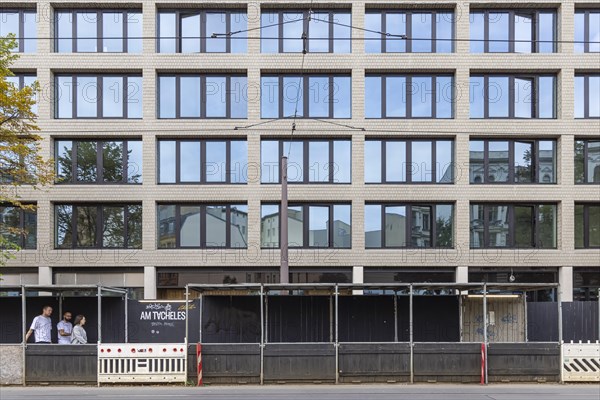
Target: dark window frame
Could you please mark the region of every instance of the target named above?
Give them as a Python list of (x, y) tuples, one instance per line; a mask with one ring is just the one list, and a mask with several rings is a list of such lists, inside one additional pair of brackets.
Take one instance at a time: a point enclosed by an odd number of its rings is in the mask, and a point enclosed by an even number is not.
[[(165, 137), (156, 140), (156, 157), (157, 185), (221, 185), (225, 184), (238, 185), (247, 185), (248, 182), (231, 182), (232, 171), (231, 166), (232, 157), (231, 146), (232, 142), (247, 142), (247, 138), (232, 138), (228, 139), (208, 138), (169, 138)], [(224, 142), (226, 146), (225, 173), (226, 181), (207, 181), (205, 164), (207, 159), (206, 154), (206, 144), (209, 142)], [(200, 182), (181, 181), (181, 144), (188, 142), (200, 143)], [(160, 182), (160, 171), (161, 167), (160, 158), (160, 142), (175, 142), (175, 182)]]
[[(416, 13), (420, 14), (427, 13), (431, 14), (432, 21), (431, 44), (431, 52), (416, 52), (414, 53), (430, 54), (437, 53), (437, 27), (436, 25), (438, 12), (443, 14), (452, 13), (452, 22), (451, 20), (452, 31), (451, 35), (452, 39), (456, 38), (456, 13), (454, 8), (428, 9), (368, 9), (365, 12), (365, 14), (379, 14), (381, 17), (380, 25), (382, 34), (380, 39), (381, 43), (381, 49), (379, 53), (388, 53), (387, 49), (387, 27), (386, 14), (395, 14), (404, 15), (406, 23), (406, 39), (402, 39), (406, 42), (405, 51), (401, 52), (391, 51), (389, 53), (413, 53), (412, 48), (412, 14)], [(451, 53), (440, 52), (440, 54), (451, 54), (456, 52), (456, 48), (455, 41), (451, 39)]]
[(577, 219), (577, 207), (583, 207), (583, 215), (582, 213), (583, 221), (583, 238), (583, 247), (577, 247), (576, 242), (575, 243), (575, 250), (588, 249), (600, 249), (600, 246), (590, 246), (590, 230), (589, 207), (596, 207), (600, 208), (600, 203), (585, 203), (575, 202), (575, 218), (574, 223), (575, 233), (577, 230), (577, 226), (579, 221)]
[[(298, 184), (311, 184), (324, 185), (322, 184), (348, 185), (353, 182), (335, 182), (335, 172), (333, 166), (335, 164), (334, 147), (334, 142), (350, 142), (350, 168), (352, 168), (352, 142), (351, 138), (342, 138), (328, 139), (316, 138), (312, 139), (308, 138), (291, 138), (287, 139), (277, 138), (261, 138), (261, 147), (263, 141), (274, 141), (278, 142), (278, 171), (281, 171), (281, 160), (284, 154), (284, 143), (294, 142), (297, 143), (302, 143), (303, 149), (303, 158), (302, 162), (303, 174), (303, 182), (293, 181), (288, 183), (293, 185)], [(329, 174), (328, 181), (310, 181), (310, 170), (310, 143), (316, 143), (314, 142), (329, 143), (329, 169), (334, 172)], [(281, 184), (281, 172), (279, 172), (277, 182), (263, 182), (261, 177), (261, 184), (270, 185)], [(261, 149), (261, 168), (262, 166), (262, 147)]]
[[(36, 39), (36, 53), (37, 51), (37, 38), (25, 38), (25, 14), (32, 14), (36, 21), (36, 27), (37, 25), (37, 8), (0, 8), (0, 12), (7, 13), (19, 13), (19, 31), (16, 38), (17, 48), (13, 51), (20, 53), (25, 53), (24, 49), (25, 45), (25, 39), (29, 40)], [(34, 52), (29, 54), (36, 54)]]
[[(5, 208), (14, 208), (18, 210), (19, 214), (19, 227), (10, 227), (18, 230), (18, 243), (13, 243), (21, 249), (26, 250), (37, 250), (37, 210), (24, 210), (24, 209), (9, 203), (0, 203), (0, 207)], [(35, 237), (36, 247), (27, 246), (27, 235), (30, 233), (26, 231), (25, 226), (25, 213), (32, 214), (35, 216), (36, 229), (36, 233)], [(32, 205), (36, 206), (36, 204), (27, 203), (23, 205)], [(1, 220), (0, 223), (5, 224)]]
[[(541, 74), (499, 73), (472, 73), (469, 78), (484, 78), (483, 90), (484, 112), (483, 117), (468, 117), (475, 120), (486, 119), (501, 119), (530, 120), (538, 119), (545, 120), (552, 120), (557, 119), (557, 108), (558, 104), (557, 91), (557, 78), (556, 74), (549, 74), (545, 73)], [(489, 90), (489, 77), (504, 77), (508, 78), (508, 87), (509, 91), (508, 100), (508, 116), (494, 117), (489, 116), (490, 101)], [(531, 113), (532, 117), (519, 117), (515, 116), (515, 79), (530, 80), (533, 86), (532, 90)], [(539, 91), (539, 77), (550, 77), (554, 78), (553, 85), (553, 101), (552, 117), (539, 117), (539, 102), (540, 98)], [(473, 107), (472, 99), (470, 99), (470, 107)]]
[[(294, 207), (302, 207), (302, 226), (303, 246), (292, 246), (288, 243), (289, 249), (336, 249), (347, 250), (352, 249), (352, 237), (353, 233), (352, 220), (352, 202), (312, 202), (308, 203), (302, 202), (296, 202), (292, 203), (288, 203), (288, 209)], [(310, 207), (328, 207), (328, 240), (329, 246), (309, 246), (310, 227), (309, 220)], [(331, 224), (334, 220), (334, 205), (350, 206), (350, 247), (334, 247), (334, 230)], [(261, 249), (277, 249), (281, 248), (281, 204), (274, 202), (261, 202), (261, 225), (262, 223), (262, 206), (278, 206), (278, 228), (279, 236), (278, 240), (279, 246), (261, 246)]]
[[(143, 241), (139, 247), (129, 247), (129, 206), (143, 206), (140, 202), (124, 203), (69, 203), (58, 202), (54, 204), (54, 216), (55, 220), (54, 227), (54, 250), (82, 249), (143, 249)], [(123, 207), (124, 211), (123, 228), (123, 247), (105, 247), (103, 243), (104, 219), (104, 207)], [(96, 242), (94, 246), (86, 247), (80, 247), (77, 245), (78, 231), (78, 207), (96, 207), (96, 224), (95, 228)], [(58, 233), (57, 208), (60, 206), (72, 206), (71, 221), (71, 245), (67, 247), (58, 247)], [(142, 211), (142, 219), (143, 217), (143, 209)], [(142, 230), (142, 236), (143, 238), (143, 228)]]
[[(55, 179), (54, 183), (60, 185), (74, 184), (79, 185), (120, 185), (124, 184), (129, 185), (140, 185), (144, 182), (128, 182), (129, 175), (128, 172), (129, 163), (128, 156), (128, 146), (129, 142), (138, 142), (142, 143), (142, 139), (110, 139), (106, 138), (100, 139), (82, 139), (54, 138), (55, 172)], [(77, 181), (77, 153), (78, 149), (77, 144), (82, 142), (96, 142), (97, 152), (96, 165), (97, 177), (95, 182)], [(123, 157), (122, 161), (123, 165), (122, 176), (122, 180), (117, 182), (108, 182), (104, 181), (104, 169), (103, 144), (109, 142), (119, 142), (123, 143)], [(64, 142), (69, 140), (72, 144), (71, 157), (71, 175), (72, 179), (69, 181), (60, 181), (58, 174), (58, 166), (59, 142)]]
[[(500, 54), (515, 53), (515, 16), (526, 15), (532, 18), (532, 38), (531, 43), (532, 49), (532, 53), (539, 53), (540, 43), (539, 39), (540, 35), (539, 28), (540, 27), (539, 18), (540, 14), (547, 14), (552, 13), (554, 17), (552, 52), (547, 54), (557, 53), (557, 42), (558, 14), (556, 9), (529, 9), (525, 8), (507, 9), (480, 9), (476, 8), (469, 11), (469, 16), (470, 20), (472, 14), (484, 14), (484, 49), (483, 53), (496, 53)], [(509, 48), (508, 52), (489, 52), (489, 46), (490, 42), (489, 35), (489, 13), (509, 13), (509, 36), (507, 40)], [(472, 39), (469, 39), (470, 44)]]
[[(596, 185), (600, 184), (600, 182), (590, 182), (589, 179), (590, 172), (593, 174), (593, 171), (588, 170), (588, 161), (589, 143), (597, 143), (600, 147), (600, 140), (589, 139), (581, 138), (575, 138), (575, 145), (577, 145), (577, 142), (583, 142), (583, 182), (577, 182), (577, 176), (575, 175), (575, 185)], [(574, 155), (575, 159), (575, 164), (577, 164), (577, 155), (576, 151)], [(577, 173), (577, 168), (575, 165), (575, 174)]]
[[(215, 9), (211, 8), (205, 9), (187, 9), (159, 8), (156, 13), (156, 30), (157, 34), (156, 43), (156, 53), (163, 54), (199, 54), (203, 53), (212, 54), (231, 54), (231, 43), (232, 37), (226, 33), (231, 32), (231, 22), (232, 14), (245, 14), (248, 21), (247, 9), (243, 8), (225, 9)], [(226, 29), (222, 38), (226, 41), (226, 52), (206, 52), (206, 40), (209, 36), (206, 32), (206, 15), (211, 13), (225, 13), (227, 17), (226, 22)], [(183, 37), (181, 30), (181, 21), (182, 17), (187, 17), (199, 14), (200, 18), (199, 34), (198, 38), (190, 37)], [(166, 37), (164, 38), (160, 36), (160, 14), (171, 14), (175, 12), (175, 26), (176, 38)], [(182, 40), (197, 39), (200, 41), (200, 53), (182, 53)], [(161, 52), (160, 47), (160, 43), (161, 39), (175, 39), (175, 53)]]
[[(452, 249), (456, 247), (455, 238), (455, 221), (456, 207), (454, 202), (437, 202), (433, 203), (411, 202), (366, 202), (364, 206), (380, 206), (381, 210), (381, 246), (367, 246), (365, 242), (365, 250), (378, 249), (392, 249)], [(406, 212), (405, 223), (405, 246), (390, 246), (386, 245), (386, 207), (405, 207)], [(431, 246), (421, 247), (412, 245), (412, 207), (430, 207), (430, 240)], [(436, 246), (437, 238), (437, 221), (436, 206), (452, 206), (452, 225), (453, 235), (451, 247), (441, 246)]]
[[(129, 92), (129, 87), (128, 78), (141, 78), (143, 83), (143, 78), (142, 74), (117, 74), (111, 73), (105, 74), (73, 73), (61, 73), (54, 75), (54, 91), (55, 95), (54, 106), (55, 110), (54, 115), (54, 119), (69, 120), (74, 119), (87, 120), (104, 119), (127, 120), (142, 120), (144, 116), (135, 118), (128, 116)], [(123, 117), (117, 117), (112, 116), (108, 117), (103, 117), (103, 77), (117, 77), (123, 79), (122, 101), (123, 103)], [(77, 89), (79, 85), (75, 84), (76, 78), (96, 78), (96, 116), (90, 117), (81, 117), (77, 116)], [(71, 117), (59, 117), (59, 100), (60, 96), (58, 92), (59, 84), (59, 78), (71, 77), (71, 96), (72, 100), (71, 107)], [(140, 91), (144, 90), (140, 87)]]
[[(167, 73), (157, 75), (156, 85), (157, 89), (156, 104), (156, 118), (166, 120), (181, 119), (185, 120), (212, 119), (220, 120), (228, 119), (232, 119), (231, 115), (232, 107), (232, 99), (231, 78), (246, 78), (247, 83), (247, 75), (241, 74), (195, 74), (191, 73), (177, 74), (171, 74)], [(181, 90), (181, 77), (195, 77), (200, 78), (200, 117), (181, 117), (181, 100), (180, 96)], [(209, 117), (206, 115), (207, 103), (207, 90), (206, 81), (207, 77), (225, 78), (226, 85), (225, 89), (226, 99), (226, 115), (221, 117)], [(160, 112), (161, 86), (160, 82), (161, 78), (175, 78), (175, 117), (161, 117)], [(235, 119), (248, 119), (247, 114), (245, 118), (236, 117)]]
[[(351, 74), (337, 73), (319, 73), (317, 74), (261, 74), (261, 97), (262, 95), (262, 78), (278, 78), (278, 88), (277, 92), (278, 110), (278, 119), (294, 118), (299, 119), (352, 119), (352, 78)], [(329, 99), (328, 105), (329, 107), (328, 116), (322, 117), (311, 117), (309, 107), (311, 94), (310, 87), (310, 78), (314, 77), (321, 78), (326, 77), (329, 79), (328, 84), (328, 93), (326, 97)], [(284, 93), (285, 89), (284, 82), (284, 78), (295, 78), (302, 79), (302, 88), (300, 92), (302, 97), (302, 115), (298, 115), (297, 117), (284, 115)], [(335, 95), (335, 86), (334, 77), (350, 78), (350, 117), (335, 117), (334, 103)], [(272, 119), (269, 117), (263, 117), (262, 104), (261, 106), (261, 119)]]
[[(17, 88), (21, 90), (26, 86), (24, 82), (25, 78), (28, 77), (32, 77), (37, 79), (37, 77), (36, 73), (27, 72), (23, 73), (16, 72), (15, 74), (13, 71), (13, 78), (18, 78), (19, 80)], [(9, 78), (11, 77), (6, 77)]]
[[(405, 74), (388, 74), (366, 73), (365, 79), (371, 77), (381, 78), (381, 117), (365, 117), (365, 119), (455, 119), (455, 98), (456, 91), (454, 75), (450, 73), (432, 74), (425, 73)], [(413, 93), (412, 78), (432, 78), (431, 105), (431, 117), (421, 117), (412, 115), (412, 101)], [(387, 116), (387, 89), (386, 81), (388, 77), (391, 78), (405, 78), (406, 85), (404, 97), (406, 100), (405, 117)], [(452, 97), (451, 104), (452, 104), (450, 117), (437, 117), (437, 101), (438, 91), (437, 78), (451, 78)]]
[[(248, 249), (248, 242), (245, 247), (231, 247), (231, 217), (232, 207), (246, 205), (246, 203), (240, 202), (235, 204), (229, 203), (218, 204), (214, 203), (170, 203), (160, 202), (156, 204), (157, 210), (157, 237), (156, 250), (189, 249)], [(181, 246), (181, 207), (200, 207), (200, 246)], [(208, 207), (226, 207), (225, 234), (226, 242), (224, 246), (208, 245), (207, 240), (207, 229), (206, 216)], [(175, 242), (175, 247), (160, 247), (160, 227), (161, 223), (159, 211), (161, 206), (175, 206), (175, 220), (174, 224)]]
[[(545, 202), (533, 203), (529, 202), (519, 203), (505, 203), (483, 202), (470, 202), (469, 206), (470, 210), (470, 250), (497, 249), (533, 249), (554, 250), (558, 249), (558, 228), (555, 230), (554, 234), (557, 245), (553, 247), (540, 247), (540, 237), (539, 206), (554, 206), (558, 214), (558, 203)], [(508, 207), (508, 223), (507, 246), (490, 246), (489, 216), (491, 207), (501, 207), (504, 206)], [(531, 207), (533, 210), (533, 225), (531, 242), (531, 246), (527, 247), (520, 247), (516, 246), (515, 242), (517, 226), (516, 222), (515, 207)], [(476, 206), (483, 207), (483, 244), (479, 247), (473, 247), (473, 223), (472, 206)]]
[(589, 77), (596, 77), (600, 78), (600, 73), (575, 73), (575, 79), (581, 76), (584, 80), (584, 94), (583, 92), (584, 100), (583, 98), (584, 116), (582, 117), (573, 117), (577, 120), (588, 119), (600, 119), (600, 115), (598, 116), (590, 116), (590, 88)]
[[(469, 142), (476, 141), (484, 141), (484, 180), (481, 182), (474, 182), (470, 180), (468, 184), (479, 185), (485, 184), (502, 185), (524, 185), (539, 184), (548, 185), (557, 184), (556, 172), (554, 178), (554, 182), (547, 183), (541, 182), (539, 178), (540, 164), (539, 145), (541, 141), (552, 141), (554, 144), (554, 157), (555, 169), (558, 164), (557, 143), (556, 139), (522, 139), (518, 138), (514, 139), (494, 139), (472, 137)], [(509, 170), (507, 182), (495, 181), (489, 181), (489, 144), (492, 142), (508, 142), (508, 170)], [(532, 165), (533, 170), (532, 174), (534, 178), (531, 182), (515, 182), (515, 152), (514, 148), (516, 143), (529, 143), (533, 145), (534, 151)], [(471, 164), (471, 158), (468, 163)]]
[[(591, 282), (587, 282), (586, 276), (589, 275), (596, 274), (600, 278), (600, 273), (597, 267), (573, 267), (573, 292), (575, 301), (599, 301), (600, 289), (600, 282), (596, 285)], [(582, 280), (581, 284), (578, 283)]]
[[(61, 40), (69, 40), (69, 38), (62, 38), (59, 36), (58, 17), (58, 13), (62, 13), (69, 12), (72, 23), (71, 44), (71, 52), (64, 52), (64, 54), (73, 53), (100, 53), (119, 54), (123, 53), (134, 54), (138, 53), (129, 53), (128, 48), (128, 30), (129, 14), (138, 14), (143, 17), (143, 9), (135, 9), (121, 8), (113, 9), (109, 8), (105, 9), (102, 8), (98, 9), (93, 8), (89, 9), (85, 8), (77, 9), (57, 9), (54, 16), (54, 52), (59, 54), (59, 44)], [(77, 35), (77, 13), (93, 13), (96, 12), (96, 21), (97, 25), (96, 42), (97, 52), (79, 52), (77, 49), (77, 42), (79, 38)], [(104, 51), (103, 46), (104, 37), (103, 24), (104, 13), (122, 13), (122, 38), (105, 38), (111, 40), (122, 39), (123, 51), (117, 52)], [(87, 39), (95, 39), (93, 38), (84, 38)]]
[[(277, 14), (278, 36), (276, 39), (278, 42), (278, 52), (272, 54), (298, 53), (303, 52), (284, 51), (284, 42), (287, 39), (284, 35), (284, 23), (293, 21), (283, 21), (283, 13), (302, 13), (302, 18), (303, 28), (303, 51), (310, 53), (310, 39), (311, 41), (309, 19), (313, 13), (327, 13), (329, 18), (328, 35), (328, 52), (313, 52), (316, 54), (335, 54), (334, 47), (335, 40), (347, 40), (344, 38), (334, 38), (335, 19), (335, 14), (349, 14), (351, 23), (352, 18), (352, 14), (351, 10), (343, 9), (316, 9), (263, 9), (261, 12), (261, 29), (262, 27), (262, 14)], [(350, 54), (352, 49), (352, 36), (350, 31), (350, 37), (346, 38), (350, 41), (350, 53), (336, 53), (339, 54)], [(271, 54), (262, 52), (262, 43), (261, 44), (261, 54)], [(262, 34), (261, 41), (262, 42)]]
[(597, 9), (575, 9), (575, 14), (584, 14), (584, 53), (598, 53), (596, 52), (590, 52), (590, 45), (591, 41), (590, 32), (589, 27), (590, 29), (590, 23), (589, 19), (590, 17), (590, 13), (596, 14), (600, 13), (600, 9), (596, 8)]
[[(375, 138), (366, 138), (364, 142), (372, 141), (381, 143), (381, 182), (365, 182), (365, 185), (379, 185), (383, 184), (387, 185), (391, 184), (398, 185), (414, 184), (419, 185), (424, 184), (447, 185), (451, 185), (455, 184), (455, 176), (454, 172), (455, 160), (455, 138), (447, 138), (437, 137), (434, 139), (427, 139), (423, 138), (419, 139), (397, 139)], [(432, 164), (433, 168), (431, 181), (420, 181), (412, 182), (412, 170), (412, 142), (428, 142), (432, 143)], [(406, 156), (406, 165), (411, 167), (406, 169), (406, 181), (401, 181), (387, 180), (387, 154), (386, 143), (402, 142), (405, 143)], [(437, 145), (438, 140), (442, 142), (447, 141), (451, 141), (451, 156), (452, 180), (448, 182), (437, 182)]]

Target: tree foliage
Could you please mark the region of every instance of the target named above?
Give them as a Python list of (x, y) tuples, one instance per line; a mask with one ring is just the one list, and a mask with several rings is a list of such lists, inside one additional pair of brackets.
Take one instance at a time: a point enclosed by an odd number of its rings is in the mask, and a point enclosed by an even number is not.
[[(29, 210), (35, 209), (34, 205), (21, 203), (18, 188), (23, 185), (33, 188), (39, 188), (51, 183), (53, 179), (52, 161), (41, 156), (40, 151), (41, 136), (38, 134), (39, 128), (36, 123), (37, 115), (31, 110), (36, 101), (36, 94), (40, 88), (37, 82), (30, 86), (18, 87), (6, 79), (14, 75), (9, 68), (19, 56), (11, 51), (16, 47), (16, 41), (12, 35), (5, 38), (0, 38), (0, 203), (7, 204)], [(4, 221), (0, 220), (0, 233), (3, 238), (0, 242), (0, 265), (4, 264), (18, 247), (9, 241), (3, 233), (8, 227), (4, 227)]]

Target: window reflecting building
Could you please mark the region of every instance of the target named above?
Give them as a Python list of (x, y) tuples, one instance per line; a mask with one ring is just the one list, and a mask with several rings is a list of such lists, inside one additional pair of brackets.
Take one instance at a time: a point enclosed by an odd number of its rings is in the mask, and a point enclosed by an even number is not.
[[(20, 247), (23, 253), (7, 262), (6, 282), (50, 284), (100, 283), (129, 288), (135, 297), (182, 299), (186, 283), (278, 283), (281, 239), (281, 182), (287, 175), (290, 282), (506, 282), (513, 272), (518, 282), (562, 284), (562, 300), (595, 301), (600, 273), (600, 61), (600, 9), (591, 3), (488, 4), (472, 0), (436, 2), (431, 4), (333, 0), (283, 4), (275, 0), (177, 3), (146, 0), (136, 3), (100, 1), (92, 3), (0, 0), (0, 36), (13, 35), (15, 59), (7, 90), (18, 91), (39, 84), (34, 110), (39, 128), (41, 156), (53, 159), (55, 172), (52, 184), (44, 190), (17, 187), (23, 207), (0, 203), (0, 233), (5, 247)], [(10, 173), (28, 161), (0, 139), (0, 183), (32, 183), (29, 177)], [(556, 292), (530, 296), (529, 301), (557, 301)], [(288, 171), (282, 171), (282, 157), (287, 157)]]

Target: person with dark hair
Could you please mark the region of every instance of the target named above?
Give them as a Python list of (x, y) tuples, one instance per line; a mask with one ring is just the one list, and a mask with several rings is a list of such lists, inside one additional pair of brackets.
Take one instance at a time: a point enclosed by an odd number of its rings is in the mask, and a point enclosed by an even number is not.
[(66, 311), (63, 315), (63, 319), (57, 324), (58, 336), (58, 344), (71, 344), (71, 335), (73, 327), (71, 323), (72, 316), (71, 312)]
[(32, 333), (36, 333), (34, 335), (35, 343), (51, 343), (51, 338), (52, 322), (50, 317), (53, 310), (51, 306), (47, 305), (43, 307), (42, 314), (35, 317), (25, 337), (25, 342), (27, 342)]
[(86, 322), (85, 316), (81, 315), (77, 315), (75, 319), (72, 333), (72, 337), (71, 344), (87, 344), (87, 335), (85, 330), (83, 327)]

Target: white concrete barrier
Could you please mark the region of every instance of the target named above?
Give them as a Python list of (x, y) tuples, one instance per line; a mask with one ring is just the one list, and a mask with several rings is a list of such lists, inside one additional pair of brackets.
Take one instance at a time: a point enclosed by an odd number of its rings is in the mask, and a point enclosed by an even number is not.
[(99, 344), (98, 349), (98, 384), (105, 383), (185, 383), (187, 379), (187, 350), (185, 344)]
[(563, 380), (566, 382), (600, 382), (600, 342), (596, 341), (595, 343), (563, 343)]

